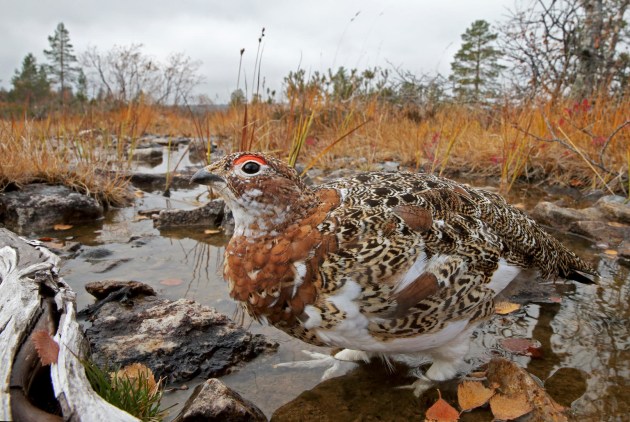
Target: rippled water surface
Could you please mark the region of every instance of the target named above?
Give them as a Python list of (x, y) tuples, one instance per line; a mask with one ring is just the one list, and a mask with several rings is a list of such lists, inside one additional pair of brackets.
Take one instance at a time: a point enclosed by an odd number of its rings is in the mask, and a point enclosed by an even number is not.
[[(471, 354), (471, 362), (483, 361), (498, 353), (508, 356), (543, 381), (548, 380), (548, 389), (554, 398), (571, 408), (570, 416), (576, 420), (630, 420), (630, 307), (629, 300), (630, 276), (628, 268), (620, 265), (617, 260), (583, 239), (556, 233), (570, 247), (597, 266), (603, 277), (598, 285), (564, 284), (553, 285), (545, 300), (530, 303), (515, 314), (505, 317), (498, 316), (478, 329)], [(228, 297), (227, 288), (220, 274), (223, 250), (227, 239), (220, 236), (203, 234), (203, 230), (177, 230), (162, 232), (154, 229), (151, 221), (138, 219), (138, 210), (158, 207), (193, 208), (204, 190), (175, 191), (169, 200), (156, 193), (147, 193), (132, 207), (109, 212), (104, 221), (88, 226), (76, 227), (64, 234), (85, 245), (85, 250), (99, 246), (113, 252), (106, 259), (119, 264), (103, 273), (104, 264), (79, 257), (63, 263), (62, 275), (77, 292), (79, 309), (93, 301), (82, 286), (87, 282), (106, 279), (137, 280), (149, 284), (169, 299), (189, 298), (233, 316), (236, 306)], [(236, 372), (221, 379), (256, 404), (270, 417), (277, 409), (294, 401), (303, 413), (311, 407), (320, 420), (377, 420), (417, 420), (423, 413), (422, 409), (435, 399), (430, 394), (417, 400), (409, 391), (393, 388), (411, 382), (402, 368), (392, 375), (379, 362), (364, 366), (341, 377), (319, 383), (324, 369), (273, 368), (276, 363), (304, 360), (303, 349), (326, 351), (291, 338), (277, 330), (246, 321), (252, 331), (265, 334), (281, 344), (278, 353), (260, 357)], [(541, 342), (543, 355), (540, 359), (510, 355), (499, 350), (498, 341), (504, 337), (530, 337)], [(529, 191), (515, 190), (509, 199), (528, 207), (540, 199)], [(175, 415), (190, 391), (167, 393), (164, 404), (181, 403), (171, 411)], [(163, 286), (160, 281), (170, 278), (181, 279), (183, 283), (174, 287)], [(464, 420), (489, 420), (489, 414), (467, 414)], [(190, 388), (202, 380), (187, 382)]]

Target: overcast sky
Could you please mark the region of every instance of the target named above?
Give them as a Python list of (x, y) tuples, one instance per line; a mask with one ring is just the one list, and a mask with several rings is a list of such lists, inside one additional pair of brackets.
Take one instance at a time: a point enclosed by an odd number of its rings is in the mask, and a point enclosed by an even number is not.
[(250, 81), (261, 27), (266, 28), (261, 73), (270, 88), (280, 90), (283, 77), (300, 67), (309, 72), (342, 66), (361, 69), (376, 66), (389, 67), (388, 62), (417, 74), (438, 72), (448, 74), (453, 56), (459, 47), (461, 34), (475, 19), (484, 19), (492, 23), (500, 20), (514, 4), (512, 0), (444, 0), (352, 1), (334, 0), (286, 1), (224, 0), (220, 1), (200, 0), (54, 0), (0, 0), (0, 85), (9, 90), (11, 78), (27, 53), (32, 52), (42, 64), (45, 60), (42, 51), (49, 47), (47, 39), (60, 21), (65, 24), (77, 55), (92, 45), (105, 52), (115, 45), (143, 44), (143, 52), (161, 61), (171, 52), (182, 52), (203, 63), (200, 72), (206, 79), (196, 92), (208, 95), (213, 101), (225, 102), (236, 86), (240, 48), (246, 48), (243, 67)]

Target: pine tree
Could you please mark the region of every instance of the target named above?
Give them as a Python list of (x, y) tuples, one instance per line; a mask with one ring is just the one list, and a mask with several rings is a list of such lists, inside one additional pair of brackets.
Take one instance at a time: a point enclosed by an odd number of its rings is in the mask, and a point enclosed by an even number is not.
[(49, 61), (47, 68), (49, 75), (52, 77), (52, 81), (57, 84), (59, 88), (59, 92), (63, 102), (65, 93), (71, 89), (71, 83), (76, 81), (80, 73), (80, 68), (73, 66), (78, 62), (73, 53), (73, 46), (70, 42), (69, 33), (64, 24), (60, 22), (56, 28), (54, 35), (47, 37), (50, 44), (50, 50), (44, 50), (44, 53)]
[(16, 70), (15, 74), (11, 80), (13, 87), (9, 95), (11, 100), (18, 102), (36, 103), (46, 98), (50, 93), (50, 82), (48, 81), (46, 72), (43, 66), (38, 66), (34, 55), (30, 53), (24, 57), (21, 70)]
[(483, 20), (476, 20), (461, 36), (463, 42), (451, 65), (452, 73), (449, 79), (455, 84), (454, 92), (461, 101), (479, 102), (493, 97), (496, 92), (497, 78), (504, 67), (497, 62), (502, 53), (492, 45), (497, 38), (497, 34), (491, 32), (489, 23)]

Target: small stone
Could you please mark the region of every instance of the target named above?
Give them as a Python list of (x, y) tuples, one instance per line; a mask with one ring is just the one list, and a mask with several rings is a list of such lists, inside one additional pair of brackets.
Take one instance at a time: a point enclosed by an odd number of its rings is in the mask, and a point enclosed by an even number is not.
[(185, 210), (175, 209), (163, 210), (158, 214), (153, 216), (154, 225), (159, 229), (164, 229), (173, 227), (192, 226), (202, 226), (206, 228), (211, 228), (222, 227), (226, 234), (231, 234), (230, 224), (233, 219), (230, 212), (226, 212), (225, 207), (225, 203), (221, 200), (214, 200), (201, 207), (190, 210)]
[(142, 295), (148, 295), (152, 296), (156, 295), (155, 290), (150, 286), (141, 282), (135, 281), (104, 280), (103, 280), (102, 281), (98, 281), (86, 283), (85, 286), (86, 291), (96, 298), (99, 299), (103, 299), (113, 292), (126, 288), (128, 289), (127, 295), (132, 297)]
[(235, 422), (242, 421), (255, 422), (262, 421), (266, 422), (267, 419), (263, 413), (258, 407), (235, 391), (228, 387), (219, 380), (213, 378), (196, 387), (189, 399), (188, 399), (179, 415), (174, 420), (174, 422), (213, 421), (230, 421)]
[(123, 258), (119, 259), (113, 259), (91, 260), (87, 260), (92, 266), (92, 272), (97, 273), (104, 273), (110, 271), (115, 268), (131, 260), (130, 258)]
[(82, 253), (81, 257), (87, 260), (90, 259), (101, 259), (106, 257), (112, 255), (112, 252), (110, 250), (100, 247), (97, 248), (89, 249)]

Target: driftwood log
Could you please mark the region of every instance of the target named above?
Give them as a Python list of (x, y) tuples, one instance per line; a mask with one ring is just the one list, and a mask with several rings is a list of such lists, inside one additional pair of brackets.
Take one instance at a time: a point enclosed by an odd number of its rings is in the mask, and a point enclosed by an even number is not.
[[(0, 227), (0, 420), (37, 421), (138, 421), (138, 419), (106, 402), (92, 390), (81, 362), (86, 352), (84, 333), (76, 320), (75, 294), (58, 274), (59, 258), (36, 241), (28, 241)], [(33, 333), (40, 330), (46, 330), (59, 345), (58, 360), (49, 366), (42, 366), (32, 339)]]

